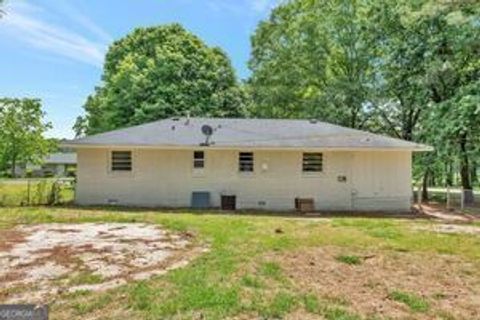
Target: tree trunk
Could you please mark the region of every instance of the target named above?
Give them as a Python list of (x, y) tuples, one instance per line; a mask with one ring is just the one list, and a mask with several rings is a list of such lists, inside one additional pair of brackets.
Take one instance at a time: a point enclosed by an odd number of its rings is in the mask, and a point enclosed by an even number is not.
[(470, 176), (469, 161), (467, 152), (466, 139), (466, 134), (462, 134), (460, 140), (460, 152), (461, 150), (460, 159), (460, 168), (461, 182), (463, 189), (467, 189), (468, 190), (472, 189), (471, 185)]
[(430, 170), (428, 167), (425, 172), (423, 177), (422, 188), (422, 201), (424, 202), (428, 202), (429, 199), (428, 194), (428, 180), (430, 172)]
[(452, 186), (453, 184), (453, 166), (452, 162), (447, 162), (445, 165), (445, 182), (447, 186)]
[(478, 183), (477, 166), (477, 162), (474, 160), (472, 160), (471, 165), (471, 176), (470, 181), (472, 185)]
[(16, 168), (16, 154), (14, 154), (12, 155), (11, 164), (11, 177), (14, 178), (15, 178)]
[(461, 180), (464, 196), (464, 204), (469, 205), (474, 203), (474, 196), (473, 192), (470, 177), (471, 179), (471, 174), (469, 165), (469, 161), (467, 151), (467, 134), (462, 134), (460, 139), (461, 161), (461, 166), (460, 170)]

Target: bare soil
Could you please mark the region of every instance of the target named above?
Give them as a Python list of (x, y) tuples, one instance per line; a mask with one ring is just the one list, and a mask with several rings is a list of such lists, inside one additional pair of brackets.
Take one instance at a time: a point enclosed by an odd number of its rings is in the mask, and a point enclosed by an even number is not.
[(97, 291), (110, 289), (133, 280), (142, 280), (185, 265), (206, 249), (198, 245), (192, 234), (174, 233), (149, 224), (105, 223), (86, 223), (82, 224), (46, 224), (19, 226), (13, 229), (0, 231), (0, 244), (0, 302), (46, 302), (61, 293), (82, 290), (90, 290)]
[[(266, 258), (280, 264), (284, 272), (300, 290), (309, 292), (332, 301), (344, 301), (351, 311), (366, 316), (385, 316), (390, 319), (427, 319), (438, 319), (438, 315), (460, 319), (480, 319), (480, 274), (478, 266), (454, 256), (405, 253), (400, 252), (396, 253), (379, 251), (373, 252), (352, 252), (351, 250), (334, 247), (322, 247), (293, 252), (280, 253)], [(430, 307), (427, 312), (421, 313), (410, 310), (408, 306), (389, 298), (391, 291), (400, 291), (410, 293), (428, 301)], [(360, 265), (351, 265), (338, 261), (337, 256), (355, 254), (361, 258)]]
[(451, 233), (453, 234), (458, 233), (476, 235), (480, 235), (480, 226), (470, 225), (447, 224), (434, 224), (436, 225), (429, 226), (425, 226), (417, 227), (418, 230), (427, 231), (429, 231), (441, 233)]

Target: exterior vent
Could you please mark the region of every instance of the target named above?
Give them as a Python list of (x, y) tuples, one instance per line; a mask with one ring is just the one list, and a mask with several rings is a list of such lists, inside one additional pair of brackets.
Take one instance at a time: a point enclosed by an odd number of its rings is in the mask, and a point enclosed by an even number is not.
[(210, 192), (206, 191), (193, 191), (191, 197), (191, 207), (195, 209), (202, 209), (209, 208), (211, 207), (210, 198)]

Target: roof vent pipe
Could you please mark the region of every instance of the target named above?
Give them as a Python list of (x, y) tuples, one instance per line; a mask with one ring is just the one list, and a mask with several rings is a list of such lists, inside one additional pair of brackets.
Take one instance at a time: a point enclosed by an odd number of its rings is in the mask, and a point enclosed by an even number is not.
[(308, 121), (312, 124), (315, 124), (319, 121), (317, 119), (313, 118)]
[(190, 112), (188, 109), (186, 112), (186, 118), (185, 125), (189, 125), (190, 121)]

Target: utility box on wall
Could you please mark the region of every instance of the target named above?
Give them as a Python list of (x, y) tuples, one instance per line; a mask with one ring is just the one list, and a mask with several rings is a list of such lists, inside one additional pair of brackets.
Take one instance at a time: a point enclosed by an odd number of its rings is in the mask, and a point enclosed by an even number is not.
[(195, 209), (202, 209), (209, 208), (211, 207), (210, 198), (210, 192), (200, 191), (196, 192), (192, 192), (191, 201), (191, 207)]

